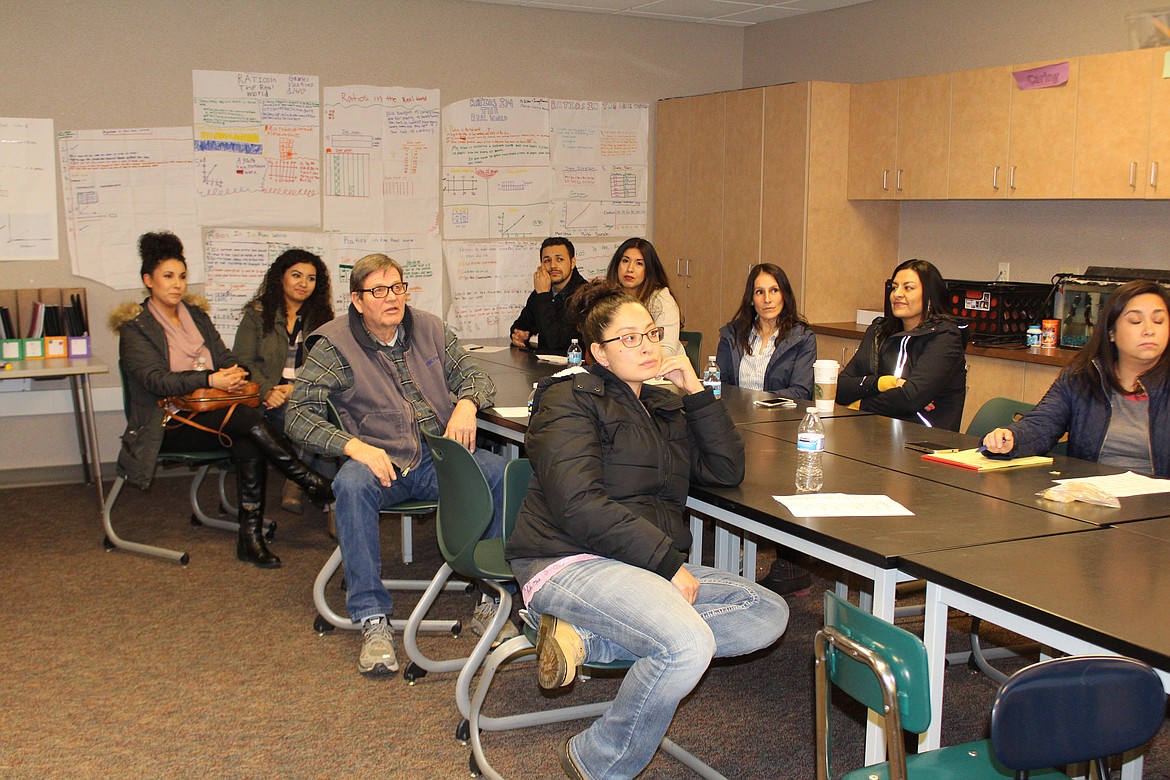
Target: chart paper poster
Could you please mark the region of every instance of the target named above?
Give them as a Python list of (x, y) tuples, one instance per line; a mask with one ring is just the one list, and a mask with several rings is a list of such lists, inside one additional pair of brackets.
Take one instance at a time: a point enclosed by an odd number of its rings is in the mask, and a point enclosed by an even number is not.
[(444, 145), (443, 156), (444, 164), (450, 166), (549, 166), (550, 127), (549, 122), (549, 100), (544, 98), (502, 97), (479, 97), (453, 103), (443, 108)]
[(439, 314), (441, 310), (441, 243), (438, 236), (398, 236), (234, 229), (207, 229), (204, 236), (208, 279), (204, 292), (211, 305), (211, 318), (227, 344), (232, 344), (245, 305), (254, 297), (267, 269), (280, 254), (291, 248), (301, 248), (319, 255), (329, 269), (335, 314), (347, 312), (349, 304), (349, 272), (356, 261), (367, 254), (383, 252), (403, 265), (410, 288), (408, 302), (412, 306)]
[(0, 260), (54, 260), (59, 258), (53, 124), (52, 119), (0, 118)]
[(371, 233), (438, 234), (441, 151), (439, 91), (398, 87), (346, 86), (324, 88), (324, 155), (321, 166), (324, 197), (324, 226), (326, 230)]
[(444, 238), (506, 238), (545, 237), (549, 236), (550, 214), (551, 170), (548, 166), (514, 167), (480, 167), (445, 167), (443, 177), (444, 203)]
[(119, 290), (141, 289), (137, 243), (141, 233), (164, 230), (172, 231), (183, 241), (189, 284), (203, 283), (205, 275), (201, 236), (197, 221), (191, 127), (61, 131), (58, 142), (67, 231), (73, 273)]
[(320, 223), (320, 116), (319, 77), (313, 76), (194, 70), (194, 153), (199, 219), (202, 225), (223, 226), (265, 225), (272, 227), (318, 227)]

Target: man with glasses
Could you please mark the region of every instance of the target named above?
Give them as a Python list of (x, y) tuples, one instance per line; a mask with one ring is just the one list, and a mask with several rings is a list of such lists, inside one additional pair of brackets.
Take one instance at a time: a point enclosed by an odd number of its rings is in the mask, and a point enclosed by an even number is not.
[(565, 301), (586, 281), (576, 267), (574, 245), (565, 237), (548, 237), (541, 244), (540, 263), (533, 276), (534, 288), (519, 316), (511, 328), (511, 341), (514, 346), (526, 349), (532, 336), (538, 336), (538, 352), (552, 354), (565, 354), (573, 338), (581, 338), (565, 313)]
[[(290, 438), (318, 454), (345, 459), (333, 483), (337, 536), (343, 559), (347, 589), (347, 609), (351, 620), (364, 626), (359, 672), (369, 675), (391, 675), (399, 669), (388, 620), (393, 601), (381, 581), (379, 509), (405, 501), (438, 499), (437, 477), (421, 431), (456, 439), (472, 451), (492, 490), (496, 512), (486, 537), (499, 536), (502, 530), (502, 488), (505, 459), (476, 447), (476, 410), (490, 404), (496, 391), (490, 377), (472, 362), (455, 337), (435, 315), (408, 307), (402, 266), (382, 253), (361, 257), (350, 275), (350, 305), (348, 313), (315, 330), (305, 341), (306, 359), (294, 385), (286, 417), (286, 431)], [(476, 608), (471, 627), (479, 635), (495, 613), (495, 603), (487, 600)], [(334, 425), (328, 416), (328, 402), (336, 408), (342, 427)], [(515, 627), (507, 622), (499, 640), (515, 636)]]

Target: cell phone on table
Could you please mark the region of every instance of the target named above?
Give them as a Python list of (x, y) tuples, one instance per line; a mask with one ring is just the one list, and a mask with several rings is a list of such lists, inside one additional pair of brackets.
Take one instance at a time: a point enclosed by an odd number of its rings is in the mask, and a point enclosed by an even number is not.
[(942, 452), (958, 452), (960, 448), (924, 440), (922, 441), (907, 442), (904, 446), (908, 449), (931, 454)]
[(757, 407), (770, 409), (775, 408), (796, 408), (797, 404), (795, 400), (784, 397), (774, 397), (772, 398), (762, 399), (754, 401), (753, 405)]

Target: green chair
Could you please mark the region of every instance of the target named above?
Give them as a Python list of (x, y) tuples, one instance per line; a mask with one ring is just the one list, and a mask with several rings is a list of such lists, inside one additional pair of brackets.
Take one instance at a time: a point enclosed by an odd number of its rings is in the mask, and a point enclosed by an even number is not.
[(1067, 780), (1067, 775), (1046, 766), (1095, 760), (1132, 750), (1148, 742), (1160, 728), (1165, 712), (1165, 695), (1158, 675), (1143, 663), (1111, 655), (1054, 659), (1029, 666), (1013, 675), (998, 693), (991, 714), (991, 739), (951, 746), (906, 757), (902, 730), (921, 735), (929, 726), (931, 717), (926, 649), (919, 638), (826, 592), (824, 600), (824, 628), (815, 636), (816, 755), (818, 780), (831, 778), (830, 701), (833, 686), (884, 718), (889, 761), (846, 773), (843, 780), (905, 780), (909, 777), (939, 780)]
[(976, 413), (966, 430), (966, 434), (977, 437), (981, 439), (997, 427), (1004, 427), (1015, 421), (1028, 412), (1035, 408), (1035, 404), (1002, 397), (994, 397), (985, 402)]
[(680, 331), (679, 336), (681, 342), (684, 348), (685, 353), (695, 369), (697, 375), (701, 377), (703, 372), (703, 367), (701, 364), (701, 351), (703, 336), (702, 332), (696, 331)]

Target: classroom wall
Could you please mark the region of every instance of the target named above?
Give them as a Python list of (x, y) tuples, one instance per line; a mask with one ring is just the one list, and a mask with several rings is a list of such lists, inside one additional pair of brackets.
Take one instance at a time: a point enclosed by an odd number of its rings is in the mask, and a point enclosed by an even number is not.
[[(268, 0), (188, 2), (176, 0), (108, 0), (98, 3), (57, 0), (5, 0), (0, 36), (0, 72), (4, 73), (0, 116), (53, 118), (56, 130), (189, 125), (192, 121), (191, 70), (202, 69), (319, 75), (322, 86), (356, 84), (440, 88), (443, 104), (474, 96), (508, 95), (646, 102), (666, 97), (739, 88), (742, 80), (742, 29), (446, 0)], [(0, 485), (79, 475), (76, 435), (64, 381), (36, 383), (34, 392), (0, 393)], [(60, 261), (0, 263), (0, 288), (86, 285), (94, 334), (94, 352), (114, 368), (118, 344), (104, 324), (108, 311), (122, 301), (142, 299), (144, 293), (117, 291), (72, 276), (62, 216), (60, 230)], [(110, 375), (96, 378), (102, 460), (114, 460), (124, 424), (116, 378)]]
[[(747, 27), (744, 44), (744, 87), (813, 79), (856, 83), (1125, 50), (1132, 47), (1125, 15), (1167, 5), (1147, 0), (970, 0), (873, 0), (859, 5)], [(1170, 269), (1170, 202), (1050, 201), (1024, 202), (902, 202), (899, 257), (890, 261), (916, 257), (932, 260), (950, 278), (992, 279), (1000, 262), (1010, 262), (1012, 280), (1045, 282), (1054, 274), (1095, 264)]]

